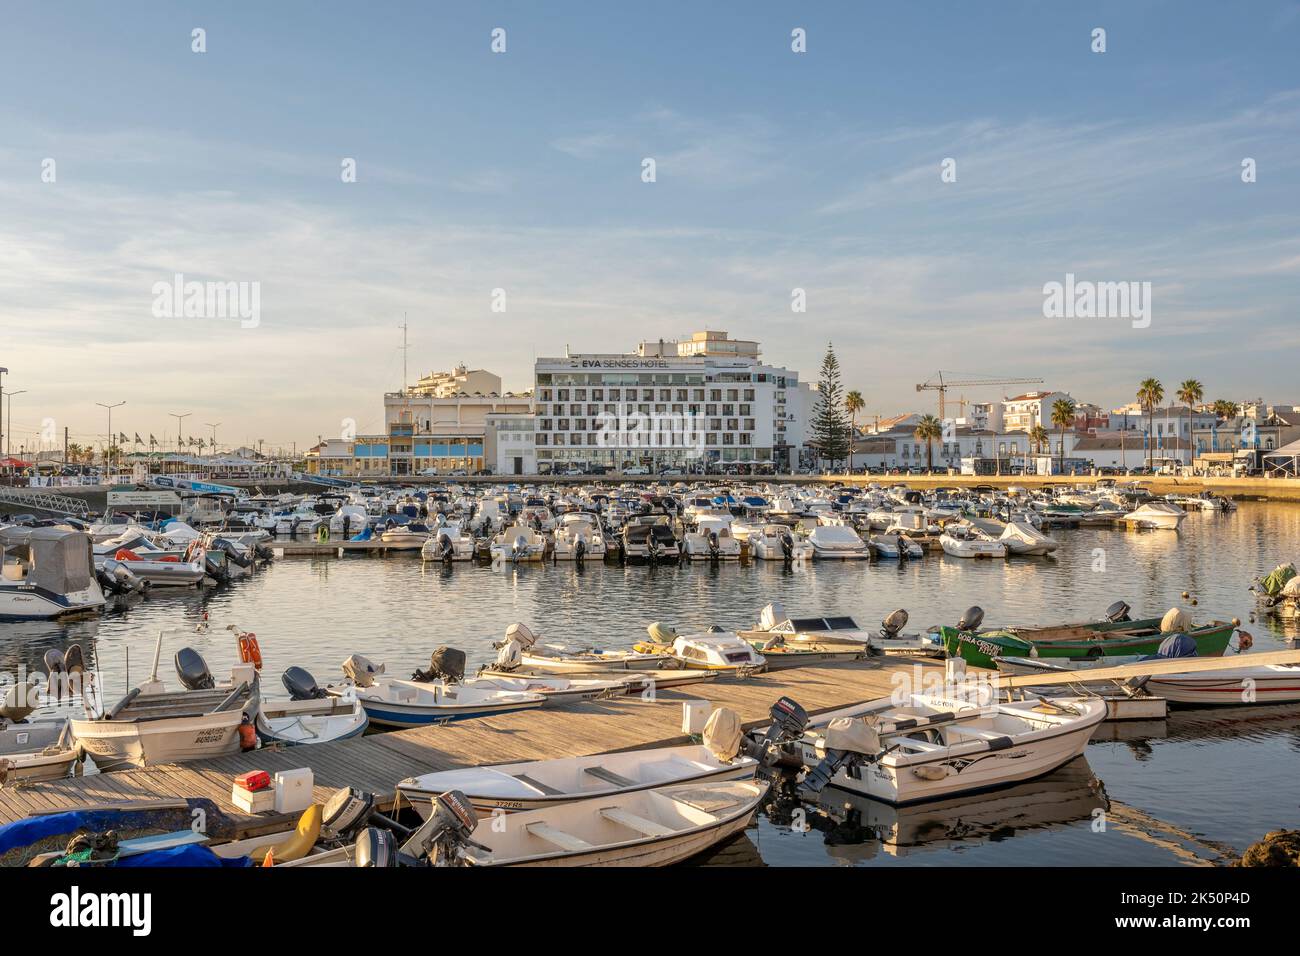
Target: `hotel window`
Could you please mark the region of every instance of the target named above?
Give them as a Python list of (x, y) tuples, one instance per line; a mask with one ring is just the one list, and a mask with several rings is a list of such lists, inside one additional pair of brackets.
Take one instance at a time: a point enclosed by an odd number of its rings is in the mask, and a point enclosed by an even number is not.
[(743, 404), (739, 406), (739, 414), (742, 416), (747, 416), (752, 415), (751, 406), (747, 404)]
[(684, 402), (688, 400), (688, 390), (683, 388), (676, 389), (676, 399), (680, 402)]
[(705, 414), (711, 416), (718, 414), (718, 409), (717, 405), (713, 404), (708, 404), (705, 409)]
[(548, 434), (537, 434), (536, 437), (536, 444), (540, 446), (544, 446), (548, 444)]
[(751, 402), (755, 400), (755, 390), (751, 388), (744, 389), (744, 401)]
[(744, 429), (747, 431), (753, 431), (755, 428), (755, 419), (746, 419), (744, 425)]
[(595, 446), (597, 444), (598, 436), (596, 433), (589, 433), (587, 436), (587, 445), (591, 446)]
[(577, 416), (583, 414), (583, 406), (579, 404), (570, 404), (570, 415)]
[(668, 407), (666, 404), (656, 404), (654, 407), (654, 413), (657, 415), (662, 415), (667, 413)]
[(603, 389), (596, 388), (591, 390), (591, 400), (598, 402), (603, 401)]
[(735, 444), (735, 436), (729, 432), (727, 433), (723, 433), (722, 438), (722, 443), (725, 445), (731, 445)]
[(619, 388), (612, 388), (608, 390), (608, 397), (610, 401), (619, 401), (621, 397)]
[(614, 404), (605, 404), (602, 411), (608, 414), (613, 415), (617, 414), (617, 406)]
[(714, 418), (709, 420), (709, 427), (716, 430), (722, 430), (722, 424), (721, 419)]
[(539, 396), (540, 400), (544, 402), (548, 402), (551, 401), (551, 389), (542, 389)]
[(578, 431), (587, 431), (587, 423), (585, 419), (577, 419), (574, 423), (574, 429)]
[(747, 434), (740, 434), (740, 445), (747, 445), (751, 444), (751, 436)]
[(726, 399), (727, 401), (734, 402), (738, 400), (739, 396), (739, 389), (727, 389)]
[(660, 400), (664, 402), (670, 402), (672, 397), (672, 389), (661, 389), (659, 393)]
[(729, 415), (736, 415), (735, 406), (731, 404), (724, 404), (722, 407), (722, 413), (724, 416)]
[(583, 389), (574, 389), (574, 401), (586, 401), (587, 395), (587, 391), (584, 387)]
[(552, 420), (548, 418), (549, 419), (542, 419), (539, 423), (539, 429), (542, 431), (550, 431), (553, 429)]
[(558, 389), (556, 395), (558, 401), (563, 402), (567, 402), (569, 399), (569, 389)]
[(569, 428), (569, 420), (566, 418), (562, 418), (557, 420), (557, 430), (563, 430), (567, 431)]
[(701, 388), (692, 389), (692, 396), (693, 400), (699, 402), (705, 400), (705, 390)]
[(714, 446), (718, 444), (717, 439), (717, 435), (713, 433), (706, 433), (706, 445)]

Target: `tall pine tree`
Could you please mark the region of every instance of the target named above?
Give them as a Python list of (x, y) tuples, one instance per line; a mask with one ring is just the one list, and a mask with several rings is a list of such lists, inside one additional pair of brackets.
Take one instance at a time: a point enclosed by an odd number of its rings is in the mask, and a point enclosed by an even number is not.
[(811, 425), (813, 438), (820, 450), (821, 457), (831, 462), (846, 460), (849, 456), (851, 443), (849, 426), (844, 413), (843, 389), (840, 379), (840, 368), (832, 346), (828, 343), (828, 348), (821, 366), (818, 388), (819, 397), (815, 407)]

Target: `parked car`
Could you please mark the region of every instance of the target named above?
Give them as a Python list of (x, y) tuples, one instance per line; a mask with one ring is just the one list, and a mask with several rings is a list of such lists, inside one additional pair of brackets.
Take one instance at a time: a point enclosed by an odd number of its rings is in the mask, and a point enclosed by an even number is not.
[(623, 470), (623, 475), (634, 476), (643, 476), (651, 474), (649, 468), (642, 466), (631, 466)]

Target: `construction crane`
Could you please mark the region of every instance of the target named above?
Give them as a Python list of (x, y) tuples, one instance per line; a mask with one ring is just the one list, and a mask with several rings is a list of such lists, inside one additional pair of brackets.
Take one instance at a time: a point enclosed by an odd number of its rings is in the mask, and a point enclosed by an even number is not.
[(951, 387), (974, 387), (1031, 384), (1043, 384), (1044, 380), (1040, 378), (1002, 378), (951, 380), (945, 380), (943, 371), (939, 371), (936, 376), (929, 381), (915, 386), (917, 392), (928, 390), (938, 391), (939, 417), (942, 422), (946, 416), (946, 390)]

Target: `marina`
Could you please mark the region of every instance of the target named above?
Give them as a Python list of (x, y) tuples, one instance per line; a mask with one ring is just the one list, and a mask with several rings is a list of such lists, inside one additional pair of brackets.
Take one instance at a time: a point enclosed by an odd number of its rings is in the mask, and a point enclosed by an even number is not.
[[(36, 715), (68, 713), (85, 762), (72, 777), (0, 785), (0, 825), (56, 812), (132, 807), (161, 812), (177, 799), (209, 808), (232, 848), (292, 829), (298, 814), (242, 806), (230, 783), (240, 775), (310, 773), (312, 799), (323, 807), (340, 788), (366, 791), (379, 812), (402, 813), (401, 781), (498, 764), (644, 753), (697, 744), (702, 716), (732, 713), (745, 734), (762, 734), (775, 701), (795, 700), (812, 725), (945, 678), (945, 651), (996, 681), (995, 662), (1036, 693), (1092, 695), (1105, 722), (1086, 728), (1093, 744), (1063, 751), (1029, 776), (1053, 777), (1056, 763), (1099, 759), (1106, 746), (1155, 746), (1197, 706), (1259, 677), (1261, 705), (1273, 727), (1300, 727), (1300, 702), (1285, 691), (1293, 663), (1267, 664), (1294, 641), (1291, 619), (1251, 596), (1270, 562), (1255, 560), (1256, 575), (1227, 592), (1210, 571), (1213, 558), (1263, 534), (1283, 542), (1300, 524), (1296, 505), (1242, 501), (1232, 507), (1189, 511), (1177, 530), (1128, 531), (1122, 521), (1089, 522), (1076, 516), (1110, 507), (1102, 490), (1056, 493), (821, 484), (587, 484), (396, 487), (371, 493), (337, 541), (330, 530), (348, 507), (346, 497), (284, 496), (274, 506), (299, 515), (300, 535), (277, 534), (239, 494), (197, 526), (166, 517), (157, 531), (138, 515), (87, 527), (91, 543), (105, 538), (161, 555), (181, 548), (197, 561), (218, 541), (249, 566), (243, 575), (209, 573), (199, 587), (138, 588), (107, 595), (102, 611), (7, 625), (9, 661), (34, 671), (84, 649), (97, 696), (86, 721), (64, 704)], [(126, 693), (154, 659), (148, 686), (173, 654), (182, 684), (202, 689), (155, 698), (173, 708), (192, 698), (212, 730), (202, 751), (152, 759), (144, 742), (124, 744), (94, 717), (124, 693), (118, 724), (155, 691)], [(1056, 665), (1050, 653), (1026, 671), (1014, 656), (1040, 650), (1133, 666), (1175, 632), (1199, 655), (1162, 665), (1168, 674), (1223, 660), (1223, 675), (1154, 677), (1136, 694), (1080, 670), (1054, 690), (1026, 677)], [(989, 562), (945, 552), (936, 541), (951, 528), (991, 529), (1011, 515), (1055, 547)], [(858, 536), (868, 550), (863, 560), (825, 559), (793, 547), (774, 561), (754, 554), (750, 510), (795, 539), (830, 526)], [(740, 558), (625, 548), (621, 533), (644, 509), (674, 542), (721, 527), (740, 528)], [(385, 545), (373, 532), (396, 519), (421, 541), (437, 540), (438, 527), (463, 527), (471, 544), (468, 562), (420, 547)], [(873, 530), (893, 524), (922, 544), (919, 556), (900, 557), (872, 548)], [(554, 551), (575, 516), (598, 558), (561, 560)], [(254, 715), (261, 748), (248, 750), (237, 743), (241, 707)], [(516, 528), (537, 539), (537, 557), (501, 553)], [(314, 594), (309, 620), (293, 615), (276, 596)], [(774, 792), (759, 803), (759, 834), (781, 817)], [(985, 614), (999, 622), (1053, 619), (1088, 623), (1003, 627), (985, 622)], [(1129, 622), (1130, 600), (1169, 614)], [(811, 774), (817, 761), (811, 744), (790, 750)], [(1110, 491), (1126, 514), (1137, 488)], [(781, 863), (785, 843), (768, 841), (760, 852)], [(898, 803), (969, 798), (934, 795), (895, 797)], [(221, 684), (209, 678), (233, 658), (236, 667)], [(1115, 646), (1098, 659), (1088, 652), (1096, 639)], [(852, 793), (831, 772), (826, 793)], [(385, 627), (368, 628), (369, 609), (381, 609)], [(1278, 570), (1266, 586), (1281, 593), (1287, 576)], [(981, 607), (964, 607), (958, 594), (980, 594)], [(1122, 582), (1114, 593), (1078, 586)], [(253, 651), (262, 667), (239, 662)], [(1160, 798), (1146, 812), (1167, 813)], [(996, 786), (1025, 786), (1014, 776)]]

